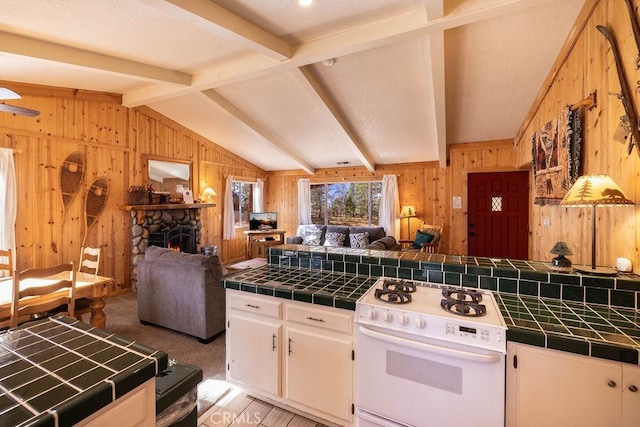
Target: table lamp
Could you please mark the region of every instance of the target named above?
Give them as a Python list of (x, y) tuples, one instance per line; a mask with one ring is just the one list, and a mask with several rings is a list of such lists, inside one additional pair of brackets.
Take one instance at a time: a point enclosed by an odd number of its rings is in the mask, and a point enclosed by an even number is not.
[(572, 255), (572, 252), (565, 242), (560, 241), (555, 243), (555, 244), (551, 250), (550, 253), (558, 255), (552, 259), (552, 269), (556, 271), (563, 272), (571, 272), (571, 261), (564, 255)]
[(203, 201), (210, 203), (212, 202), (212, 197), (216, 196), (216, 192), (210, 187), (206, 187), (203, 192), (202, 194), (203, 198)]
[(416, 215), (415, 207), (410, 205), (406, 205), (401, 208), (400, 217), (402, 219), (406, 218), (408, 222), (408, 233), (407, 240), (411, 239), (410, 226), (410, 218), (415, 217)]
[(596, 267), (596, 207), (603, 206), (615, 206), (634, 205), (634, 202), (626, 198), (619, 187), (609, 176), (603, 175), (586, 175), (578, 178), (560, 203), (560, 206), (571, 207), (586, 207), (590, 206), (592, 209), (592, 264), (590, 269), (588, 266), (574, 266), (574, 269), (583, 273), (605, 276), (612, 276), (618, 274), (615, 269), (607, 267)]

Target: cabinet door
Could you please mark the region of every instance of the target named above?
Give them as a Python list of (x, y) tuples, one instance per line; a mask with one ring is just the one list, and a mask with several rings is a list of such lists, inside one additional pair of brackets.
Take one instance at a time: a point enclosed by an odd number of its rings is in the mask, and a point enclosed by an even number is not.
[(623, 365), (623, 369), (622, 398), (622, 427), (637, 427), (640, 422), (640, 368), (632, 366)]
[(517, 427), (558, 427), (577, 426), (584, 427), (621, 426), (621, 389), (622, 369), (619, 364), (603, 361), (588, 357), (572, 355), (568, 353), (520, 345), (518, 349), (517, 386)]
[(275, 395), (280, 395), (280, 344), (281, 328), (280, 324), (265, 320), (256, 320), (231, 313), (229, 317), (229, 326), (227, 330), (228, 339), (227, 344), (228, 378), (239, 381), (247, 385)]
[(321, 335), (310, 331), (293, 328), (287, 328), (285, 345), (286, 374), (286, 398), (299, 403), (345, 420), (349, 420), (351, 415), (352, 391), (352, 340), (326, 335), (326, 331)]

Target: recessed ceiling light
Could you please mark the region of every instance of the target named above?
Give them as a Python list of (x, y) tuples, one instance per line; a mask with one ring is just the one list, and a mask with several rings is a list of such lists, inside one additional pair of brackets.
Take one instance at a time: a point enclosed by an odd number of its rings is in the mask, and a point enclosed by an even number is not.
[(299, 5), (302, 6), (306, 7), (311, 5), (312, 4), (312, 0), (298, 0)]

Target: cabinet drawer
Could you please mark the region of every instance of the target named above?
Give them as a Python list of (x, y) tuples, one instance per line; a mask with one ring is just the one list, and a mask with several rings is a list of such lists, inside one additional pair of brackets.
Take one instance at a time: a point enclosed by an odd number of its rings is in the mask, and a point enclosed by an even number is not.
[(273, 298), (269, 297), (262, 298), (254, 296), (241, 292), (227, 291), (228, 295), (227, 301), (231, 309), (258, 314), (269, 317), (280, 319), (281, 317), (281, 309), (282, 303)]
[(351, 334), (352, 330), (353, 319), (351, 315), (344, 313), (338, 313), (320, 309), (315, 309), (310, 307), (288, 304), (285, 306), (286, 320), (336, 331)]

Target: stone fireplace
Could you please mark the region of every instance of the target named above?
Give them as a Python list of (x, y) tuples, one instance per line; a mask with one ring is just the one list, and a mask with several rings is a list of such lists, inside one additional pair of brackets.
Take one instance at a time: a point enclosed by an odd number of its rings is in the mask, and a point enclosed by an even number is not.
[(133, 206), (131, 212), (131, 235), (132, 269), (131, 283), (133, 292), (137, 291), (137, 265), (139, 260), (144, 258), (144, 254), (148, 246), (153, 245), (167, 247), (179, 247), (181, 252), (199, 253), (202, 224), (200, 217), (200, 208), (188, 208), (180, 209), (179, 207), (167, 209), (163, 209), (164, 205), (155, 210), (150, 205), (145, 205), (136, 210)]

